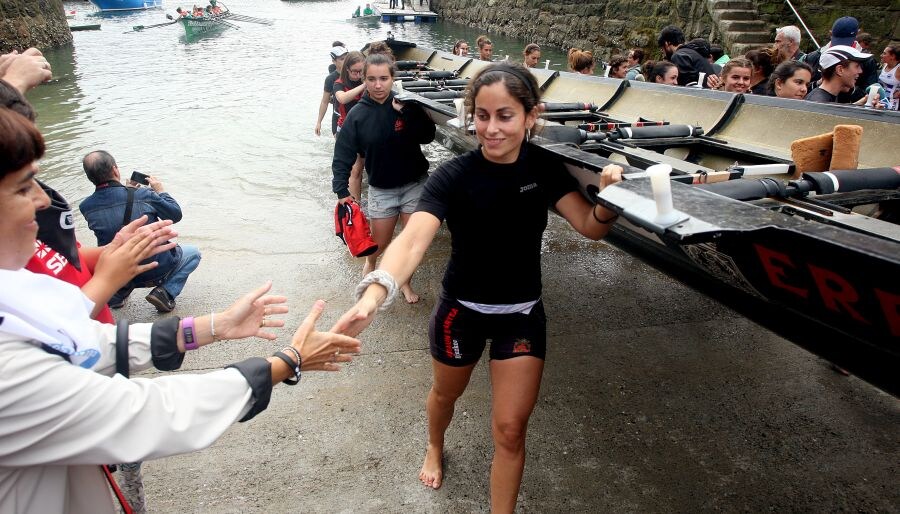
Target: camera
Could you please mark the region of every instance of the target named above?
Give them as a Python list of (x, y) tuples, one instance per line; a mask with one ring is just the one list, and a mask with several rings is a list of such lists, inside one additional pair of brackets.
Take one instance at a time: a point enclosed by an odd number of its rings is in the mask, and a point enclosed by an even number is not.
[(145, 185), (149, 185), (148, 175), (141, 173), (137, 171), (133, 171), (130, 180), (137, 183)]

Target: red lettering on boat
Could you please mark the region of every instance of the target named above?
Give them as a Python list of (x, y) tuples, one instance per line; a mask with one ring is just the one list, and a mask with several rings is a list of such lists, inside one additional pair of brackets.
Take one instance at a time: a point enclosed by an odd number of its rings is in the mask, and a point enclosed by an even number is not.
[(809, 290), (793, 286), (785, 283), (782, 279), (787, 273), (783, 265), (796, 269), (789, 256), (785, 254), (771, 250), (759, 244), (753, 244), (771, 283), (775, 286), (786, 290), (803, 298), (808, 298)]
[(843, 311), (850, 314), (853, 318), (862, 323), (868, 324), (871, 323), (850, 305), (859, 302), (859, 295), (853, 285), (836, 273), (812, 264), (808, 264), (809, 269), (815, 283), (825, 306), (829, 309), (836, 312), (842, 312), (838, 305), (843, 306)]
[(900, 336), (900, 295), (887, 292), (876, 288), (874, 290), (875, 294), (878, 299), (887, 322), (890, 331), (893, 336)]

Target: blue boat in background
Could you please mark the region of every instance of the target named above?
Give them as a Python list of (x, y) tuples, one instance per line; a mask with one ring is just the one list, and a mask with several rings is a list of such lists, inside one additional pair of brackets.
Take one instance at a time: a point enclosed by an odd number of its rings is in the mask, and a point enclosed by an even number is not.
[(162, 0), (89, 0), (94, 4), (102, 11), (115, 11), (138, 10), (158, 8), (162, 8), (163, 4)]

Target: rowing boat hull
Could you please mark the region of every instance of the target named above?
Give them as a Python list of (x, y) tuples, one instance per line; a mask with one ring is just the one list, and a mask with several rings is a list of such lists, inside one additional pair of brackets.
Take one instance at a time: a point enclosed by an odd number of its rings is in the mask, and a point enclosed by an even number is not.
[(162, 0), (91, 0), (91, 2), (97, 6), (100, 11), (120, 11), (139, 10), (161, 8), (163, 7)]
[[(771, 98), (637, 83), (536, 70), (546, 100), (558, 102), (593, 102), (614, 119), (632, 122), (641, 118), (686, 123), (708, 127), (705, 151), (695, 152), (692, 162), (678, 160), (680, 147), (672, 145), (670, 154), (655, 154), (646, 148), (623, 146), (618, 153), (591, 153), (569, 144), (536, 138), (535, 146), (561, 160), (581, 185), (583, 194), (621, 214), (609, 237), (610, 242), (692, 286), (710, 294), (763, 325), (889, 391), (900, 395), (897, 373), (900, 356), (900, 226), (835, 208), (819, 209), (808, 203), (767, 200), (740, 202), (673, 180), (673, 198), (682, 219), (673, 225), (655, 223), (655, 203), (642, 170), (653, 160), (669, 162), (682, 171), (723, 169), (736, 156), (790, 163), (790, 142), (797, 138), (828, 132), (837, 124), (856, 124), (865, 127), (859, 167), (881, 167), (899, 164), (896, 148), (900, 148), (900, 118), (898, 114)], [(403, 95), (421, 105), (438, 126), (437, 141), (458, 153), (478, 147), (474, 136), (461, 128), (455, 108), (446, 101), (429, 100), (406, 90)], [(464, 78), (484, 64), (401, 43), (393, 49), (399, 60), (425, 61), (431, 69), (460, 70)], [(899, 191), (825, 195), (817, 198), (848, 206), (885, 201), (900, 203)], [(597, 173), (610, 161), (622, 164), (632, 179), (597, 194)]]
[(221, 17), (219, 18), (182, 18), (179, 20), (185, 31), (186, 38), (193, 38), (218, 32), (228, 27), (228, 26)]

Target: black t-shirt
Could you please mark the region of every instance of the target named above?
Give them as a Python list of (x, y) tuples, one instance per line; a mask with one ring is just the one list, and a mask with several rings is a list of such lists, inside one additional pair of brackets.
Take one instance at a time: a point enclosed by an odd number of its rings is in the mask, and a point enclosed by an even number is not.
[(837, 96), (832, 94), (825, 90), (819, 87), (812, 90), (805, 98), (805, 100), (810, 101), (824, 103), (832, 103), (837, 101)]
[(548, 208), (553, 206), (565, 195), (577, 189), (577, 183), (568, 173), (563, 164), (528, 148), (526, 144), (514, 164), (498, 164), (486, 160), (478, 148), (441, 165), (429, 178), (416, 210), (427, 212), (446, 222), (451, 235), (451, 256), (443, 281), (444, 291), (453, 298), (484, 304), (511, 304), (537, 300), (541, 294), (541, 240), (548, 221)]
[(335, 70), (325, 77), (324, 88), (324, 92), (331, 94), (331, 101), (333, 109), (332, 124), (332, 133), (336, 133), (337, 122), (339, 115), (339, 108), (338, 103), (333, 94), (334, 83), (341, 75)]

